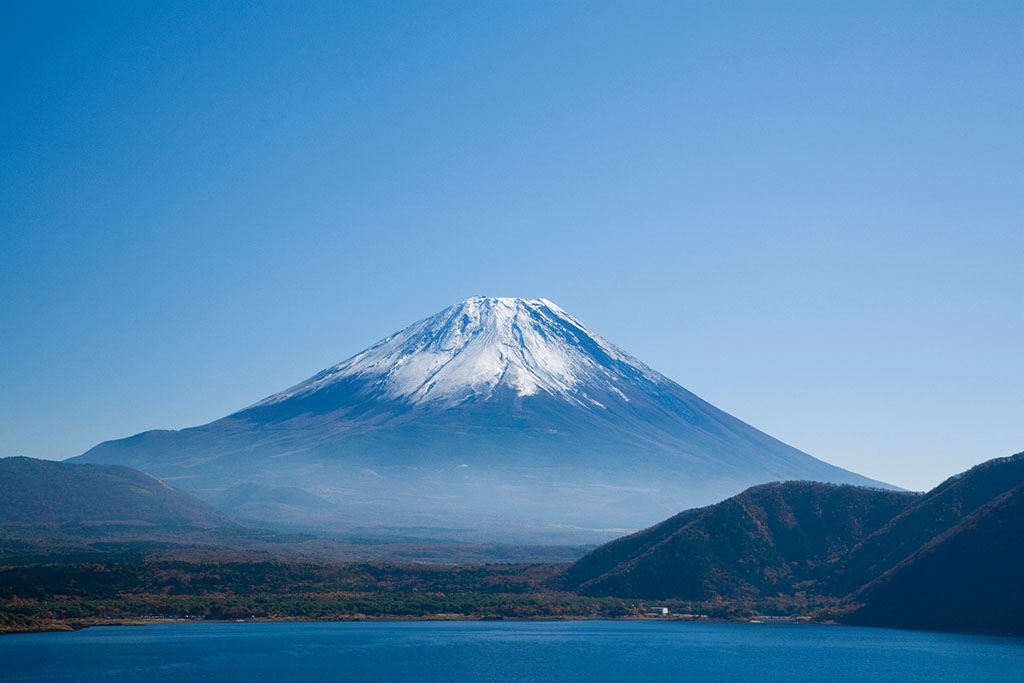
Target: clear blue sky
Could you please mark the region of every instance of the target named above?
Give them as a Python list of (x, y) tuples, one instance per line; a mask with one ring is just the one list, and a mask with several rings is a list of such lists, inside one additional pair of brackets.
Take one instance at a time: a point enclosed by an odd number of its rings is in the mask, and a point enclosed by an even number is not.
[(719, 2), (644, 3), (222, 3), (4, 2), (0, 13), (0, 454), (65, 459), (103, 441), (152, 428), (180, 428), (210, 421), (275, 392), (456, 301), (477, 294), (550, 298), (627, 351), (734, 415), (824, 460), (907, 487), (923, 489), (976, 462), (1024, 450), (1024, 2)]

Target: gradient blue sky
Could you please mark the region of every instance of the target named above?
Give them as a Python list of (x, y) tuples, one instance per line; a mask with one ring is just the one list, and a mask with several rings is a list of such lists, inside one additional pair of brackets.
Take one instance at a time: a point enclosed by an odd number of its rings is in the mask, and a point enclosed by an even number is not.
[(550, 298), (613, 342), (721, 408), (824, 460), (907, 487), (923, 488), (983, 460), (1024, 449), (1024, 2), (392, 3), (2, 3), (0, 18), (0, 454), (65, 459), (103, 441), (152, 428), (180, 428), (210, 421), (275, 392), (458, 300), (477, 294)]

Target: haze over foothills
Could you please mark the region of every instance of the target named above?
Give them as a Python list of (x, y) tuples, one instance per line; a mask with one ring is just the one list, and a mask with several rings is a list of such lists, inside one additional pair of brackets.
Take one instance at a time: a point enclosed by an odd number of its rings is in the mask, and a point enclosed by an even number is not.
[(474, 297), (424, 319), (299, 384), (210, 423), (179, 431), (155, 430), (98, 445), (72, 461), (135, 467), (195, 494), (239, 518), (330, 533), (386, 535), (415, 533), (418, 537), (535, 544), (599, 542), (651, 525), (680, 510), (716, 503), (753, 485), (794, 479), (893, 488), (884, 483), (829, 465), (771, 437), (716, 408), (622, 351), (547, 299)]
[(1024, 90), (1024, 6), (1014, 1), (942, 6), (926, 3), (825, 6), (808, 4), (573, 4), (485, 7), (432, 4), (263, 6), (7, 4), (0, 14), (0, 455), (71, 458), (102, 442), (148, 430), (204, 424), (312, 376), (427, 315), (475, 295), (549, 298), (627, 353), (736, 417), (830, 464), (907, 488), (923, 490), (981, 461), (1020, 451), (1024, 438), (1024, 267)]

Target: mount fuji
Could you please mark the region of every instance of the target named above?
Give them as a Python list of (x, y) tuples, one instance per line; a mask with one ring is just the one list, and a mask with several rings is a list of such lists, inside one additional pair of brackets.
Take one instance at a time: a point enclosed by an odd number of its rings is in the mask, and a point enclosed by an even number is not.
[(382, 532), (474, 540), (592, 542), (654, 523), (685, 508), (714, 503), (757, 483), (796, 479), (890, 487), (826, 463), (781, 442), (713, 406), (619, 349), (547, 299), (473, 297), (416, 323), (299, 384), (207, 425), (176, 431), (152, 431), (100, 444), (74, 460), (126, 465), (140, 469), (240, 515), (261, 521), (348, 532)]

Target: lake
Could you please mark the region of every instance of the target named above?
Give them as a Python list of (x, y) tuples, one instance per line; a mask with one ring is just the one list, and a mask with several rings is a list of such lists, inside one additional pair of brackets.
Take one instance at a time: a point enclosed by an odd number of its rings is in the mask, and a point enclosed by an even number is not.
[(251, 681), (255, 680), (566, 681), (608, 681), (664, 678), (677, 681), (749, 682), (763, 680), (843, 683), (967, 681), (1024, 682), (1024, 639), (801, 624), (700, 623), (645, 621), (463, 622), (240, 623), (159, 624), (140, 627), (102, 627), (70, 632), (0, 636), (0, 681)]

